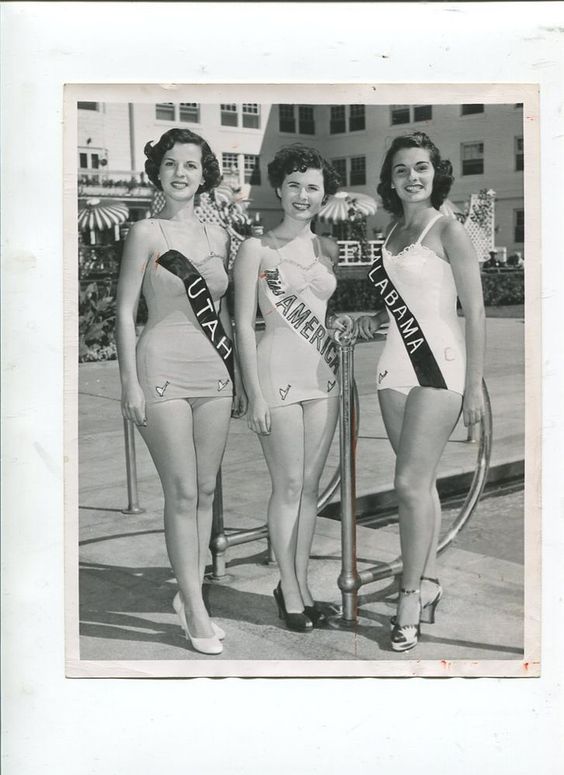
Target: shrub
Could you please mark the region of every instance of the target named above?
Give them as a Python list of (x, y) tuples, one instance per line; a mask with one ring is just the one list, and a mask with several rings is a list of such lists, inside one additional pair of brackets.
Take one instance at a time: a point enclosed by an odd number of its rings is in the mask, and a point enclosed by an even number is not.
[(487, 306), (492, 306), (515, 305), (524, 303), (524, 271), (516, 269), (516, 270), (483, 271), (482, 276), (482, 283), (484, 298), (484, 304)]
[(115, 307), (115, 294), (113, 290), (111, 281), (91, 282), (79, 290), (79, 362), (115, 359), (116, 355), (116, 348), (114, 334), (116, 316)]

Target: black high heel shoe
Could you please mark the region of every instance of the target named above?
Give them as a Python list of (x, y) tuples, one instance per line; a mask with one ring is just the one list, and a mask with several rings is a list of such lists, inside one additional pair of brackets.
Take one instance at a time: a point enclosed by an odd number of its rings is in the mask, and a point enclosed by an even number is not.
[(414, 595), (415, 593), (419, 598), (419, 615), (417, 623), (401, 625), (397, 622), (398, 616), (394, 617), (394, 622), (391, 634), (391, 647), (393, 651), (400, 652), (406, 651), (416, 646), (419, 640), (420, 634), (421, 609), (420, 596), (420, 589), (401, 589), (400, 591), (400, 596)]
[(314, 628), (323, 627), (327, 622), (327, 618), (326, 614), (318, 604), (314, 602), (313, 606), (304, 606), (304, 612), (311, 621)]
[(438, 578), (422, 577), (421, 580), (429, 581), (436, 585), (438, 588), (436, 596), (430, 601), (424, 604), (421, 609), (421, 617), (420, 621), (431, 624), (435, 623), (435, 613), (443, 594), (443, 591)]
[(311, 619), (304, 612), (298, 613), (289, 613), (286, 608), (280, 581), (278, 585), (273, 591), (273, 595), (277, 604), (278, 610), (279, 618), (284, 620), (288, 629), (297, 632), (307, 632), (313, 630), (313, 624)]

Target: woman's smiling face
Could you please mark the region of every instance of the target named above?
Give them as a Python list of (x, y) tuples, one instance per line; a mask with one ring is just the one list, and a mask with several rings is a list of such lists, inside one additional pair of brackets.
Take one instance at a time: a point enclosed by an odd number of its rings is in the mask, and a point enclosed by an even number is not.
[(406, 203), (415, 203), (424, 201), (431, 198), (435, 171), (431, 161), (429, 152), (425, 149), (417, 148), (406, 148), (398, 151), (394, 156), (392, 163), (392, 185), (401, 201)]
[(308, 168), (305, 172), (295, 171), (286, 175), (281, 186), (277, 190), (283, 211), (288, 216), (298, 220), (311, 220), (319, 211), (322, 205), (324, 196), (324, 181), (322, 169)]
[(176, 143), (171, 149), (164, 154), (159, 169), (159, 177), (163, 192), (167, 196), (176, 201), (188, 200), (194, 197), (204, 179), (202, 164), (202, 150), (200, 146), (192, 143)]

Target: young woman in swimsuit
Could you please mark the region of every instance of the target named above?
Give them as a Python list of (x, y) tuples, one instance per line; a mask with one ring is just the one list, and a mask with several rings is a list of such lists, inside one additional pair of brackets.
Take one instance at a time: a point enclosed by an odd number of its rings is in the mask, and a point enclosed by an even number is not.
[[(482, 379), (485, 344), (485, 318), (478, 259), (467, 232), (459, 222), (438, 212), (453, 182), (451, 162), (441, 160), (439, 150), (423, 132), (395, 138), (384, 159), (378, 189), (385, 207), (396, 219), (387, 236), (380, 261), (376, 261), (369, 275), (386, 306), (377, 315), (360, 317), (356, 327), (361, 338), (370, 340), (388, 317), (390, 322), (386, 345), (377, 367), (378, 395), (385, 427), (396, 456), (395, 485), (399, 506), (400, 539), (403, 568), (397, 614), (392, 619), (391, 649), (404, 652), (417, 644), (420, 633), (420, 622), (432, 622), (443, 591), (437, 577), (436, 558), (441, 519), (441, 509), (436, 487), (437, 470), (442, 453), (462, 411), (465, 425), (479, 422), (483, 416)], [(465, 319), (464, 335), (456, 313), (457, 295), (461, 302)]]
[[(227, 306), (220, 301), (227, 289), (228, 234), (219, 226), (202, 224), (194, 213), (195, 194), (210, 189), (220, 181), (218, 161), (203, 138), (188, 130), (171, 129), (155, 144), (147, 143), (145, 169), (152, 182), (163, 194), (166, 202), (159, 216), (134, 223), (125, 243), (117, 294), (117, 337), (124, 417), (137, 425), (155, 463), (164, 491), (164, 523), (167, 552), (180, 589), (172, 602), (185, 633), (195, 650), (208, 654), (220, 654), (224, 633), (209, 617), (201, 593), (211, 529), (212, 507), (216, 477), (224, 452), (232, 410), (236, 416), (244, 409), (241, 388), (237, 390), (238, 398), (234, 399), (231, 329)], [(137, 307), (142, 292), (147, 302), (149, 318), (137, 343), (135, 331)]]
[[(280, 583), (273, 592), (280, 614), (290, 629), (304, 633), (323, 622), (322, 609), (314, 602), (308, 583), (308, 564), (315, 528), (319, 483), (333, 435), (338, 412), (338, 380), (336, 374), (336, 347), (328, 335), (325, 321), (327, 302), (337, 286), (334, 269), (338, 261), (338, 247), (331, 239), (315, 237), (311, 229), (311, 222), (328, 196), (337, 190), (338, 176), (329, 163), (314, 149), (297, 145), (281, 149), (268, 167), (269, 180), (280, 200), (283, 216), (279, 225), (262, 237), (248, 238), (240, 248), (234, 267), (236, 328), (243, 379), (249, 402), (248, 425), (259, 437), (272, 482), (272, 491), (268, 508), (269, 535), (280, 571)], [(257, 347), (254, 329), (257, 298), (267, 329)]]

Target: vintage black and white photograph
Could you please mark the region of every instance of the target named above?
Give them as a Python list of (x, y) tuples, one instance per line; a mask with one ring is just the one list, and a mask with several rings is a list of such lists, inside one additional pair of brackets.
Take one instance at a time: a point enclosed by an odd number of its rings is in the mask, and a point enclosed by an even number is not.
[(525, 368), (525, 350), (539, 346), (539, 289), (537, 91), (531, 85), (265, 86), (104, 86), (72, 84), (65, 90), (65, 293), (67, 309), (67, 428), (71, 427), (66, 505), (67, 675), (270, 676), (538, 675), (539, 665), (539, 468), (527, 453), (536, 438), (541, 382)]

